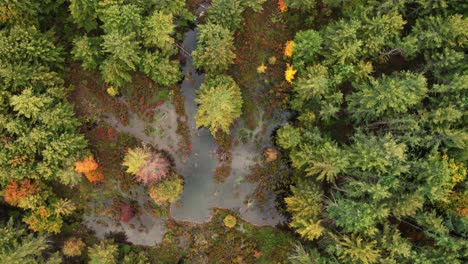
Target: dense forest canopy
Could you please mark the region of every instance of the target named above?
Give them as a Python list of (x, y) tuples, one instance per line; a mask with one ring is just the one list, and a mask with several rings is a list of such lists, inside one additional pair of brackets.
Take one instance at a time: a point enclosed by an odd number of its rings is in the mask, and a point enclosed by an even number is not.
[[(468, 196), (466, 163), (468, 159), (468, 69), (466, 57), (468, 42), (468, 2), (460, 0), (278, 0), (135, 0), (81, 0), (37, 1), (0, 0), (0, 263), (227, 263), (465, 263), (468, 258)], [(257, 227), (242, 218), (240, 211), (215, 209), (210, 222), (203, 225), (171, 218), (171, 206), (178, 203), (188, 182), (180, 169), (181, 160), (187, 161), (186, 153), (205, 151), (192, 148), (191, 136), (199, 132), (198, 128), (208, 128), (217, 146), (214, 157), (222, 165), (216, 168), (215, 177), (236, 175), (230, 166), (235, 158), (234, 148), (256, 131), (275, 131), (265, 139), (255, 137), (252, 144), (263, 148), (268, 145), (264, 160), (255, 157), (259, 177), (255, 177), (257, 190), (274, 193), (277, 210), (283, 214), (284, 224), (281, 228)], [(89, 215), (105, 216), (126, 224), (148, 211), (157, 219), (164, 219), (167, 233), (157, 246), (138, 246), (115, 234), (107, 234), (106, 239), (97, 239), (83, 224)], [(129, 112), (145, 121), (143, 136), (130, 135), (118, 130), (109, 119), (129, 124)], [(184, 107), (184, 101), (191, 96), (182, 93), (182, 86), (195, 82), (195, 71), (204, 75), (193, 100), (197, 108), (192, 115)], [(164, 133), (150, 126), (151, 121), (167, 128), (174, 124), (175, 137), (184, 139), (175, 143), (170, 136), (153, 145), (141, 138), (162, 138)], [(183, 41), (192, 30), (197, 33), (193, 52), (187, 51)], [(168, 120), (151, 111), (159, 107), (172, 110)], [(255, 118), (276, 127), (248, 128)], [(165, 143), (176, 145), (177, 151), (164, 149)], [(243, 202), (249, 210), (254, 198), (249, 197)], [(244, 179), (240, 176), (233, 180), (238, 187)], [(276, 123), (279, 116), (288, 118)]]

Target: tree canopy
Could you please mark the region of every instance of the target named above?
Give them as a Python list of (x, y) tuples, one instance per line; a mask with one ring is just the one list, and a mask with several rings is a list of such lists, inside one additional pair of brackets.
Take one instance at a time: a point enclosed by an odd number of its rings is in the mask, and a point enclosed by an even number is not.
[(200, 88), (196, 101), (199, 105), (195, 118), (198, 127), (204, 126), (210, 129), (211, 133), (216, 136), (217, 132), (221, 131), (226, 133), (230, 133), (230, 127), (236, 119), (241, 115), (242, 99), (240, 89), (231, 77), (224, 75), (218, 75), (216, 76), (208, 76), (207, 78)]

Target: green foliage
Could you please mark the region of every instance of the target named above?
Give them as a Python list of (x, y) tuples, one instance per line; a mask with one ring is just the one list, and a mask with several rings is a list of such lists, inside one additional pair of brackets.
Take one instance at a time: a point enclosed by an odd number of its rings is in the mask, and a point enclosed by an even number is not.
[(118, 246), (109, 241), (102, 240), (99, 244), (96, 244), (92, 247), (88, 248), (88, 252), (89, 262), (87, 263), (94, 264), (117, 264)]
[(61, 52), (61, 48), (55, 46), (53, 40), (53, 35), (49, 33), (44, 34), (40, 32), (34, 27), (23, 27), (15, 26), (10, 29), (4, 29), (0, 31), (0, 63), (5, 66), (10, 64), (14, 65), (49, 66), (49, 67), (56, 68), (59, 63), (63, 61), (63, 57)]
[[(292, 108), (296, 110), (311, 113), (318, 112), (321, 120), (326, 121), (336, 117), (341, 105), (343, 101), (343, 95), (341, 91), (337, 90), (335, 82), (339, 82), (332, 79), (328, 70), (325, 66), (318, 64), (317, 65), (309, 66), (303, 71), (294, 86), (294, 90), (296, 93), (296, 97), (292, 103)], [(305, 111), (303, 109), (310, 109), (311, 110)]]
[(97, 27), (97, 20), (96, 22), (97, 14), (98, 0), (70, 0), (69, 10), (74, 22), (80, 27), (84, 28), (87, 31), (91, 31)]
[[(346, 1), (324, 0), (325, 18), (323, 23), (296, 33), (292, 67), (298, 69), (298, 77), (294, 84), (291, 109), (297, 112), (296, 119), (278, 131), (277, 140), (288, 152), (294, 170), (292, 195), (285, 199), (287, 209), (291, 214), (291, 226), (306, 240), (316, 240), (317, 250), (312, 253), (298, 247), (291, 261), (302, 263), (461, 263), (467, 247), (462, 238), (467, 228), (462, 228), (467, 209), (460, 198), (466, 191), (466, 172), (461, 162), (467, 160), (466, 119), (466, 68), (464, 64), (467, 40), (465, 26), (466, 20), (457, 1), (373, 1)], [(320, 180), (322, 194), (318, 205), (305, 198), (312, 195), (297, 191), (313, 184), (316, 179)], [(422, 231), (424, 239), (416, 238)], [(323, 208), (313, 212), (310, 208)]]
[(22, 263), (26, 264), (41, 263), (45, 262), (42, 256), (43, 252), (49, 247), (47, 237), (43, 235), (38, 235), (36, 236), (28, 232), (20, 226), (15, 226), (12, 218), (7, 223), (0, 226), (0, 262), (5, 263), (18, 264)]
[(239, 86), (234, 81), (231, 77), (224, 75), (217, 75), (216, 77), (208, 76), (204, 83), (202, 84), (197, 96), (196, 101), (199, 105), (195, 118), (198, 127), (206, 126), (210, 129), (211, 133), (215, 136), (219, 130), (228, 134), (233, 123), (241, 114), (241, 109), (243, 103)]
[(314, 8), (316, 4), (316, 0), (285, 0), (284, 2), (286, 3), (288, 7), (294, 8), (296, 9), (309, 11), (313, 9)]
[(287, 124), (277, 131), (277, 144), (280, 146), (285, 149), (290, 149), (296, 146), (300, 143), (301, 139), (301, 135), (300, 131), (289, 124)]
[(304, 101), (308, 100), (326, 95), (330, 93), (330, 82), (328, 74), (328, 69), (321, 65), (315, 65), (309, 67), (305, 70), (304, 75), (299, 78), (294, 87), (294, 90), (299, 98)]
[(40, 111), (41, 113), (45, 107), (51, 103), (52, 99), (48, 97), (39, 97), (34, 95), (32, 88), (26, 89), (19, 95), (11, 96), (10, 101), (10, 105), (16, 113), (16, 115), (20, 117), (23, 116), (34, 121), (38, 119)]
[(101, 38), (82, 36), (74, 40), (73, 45), (74, 43), (73, 49), (71, 52), (74, 59), (82, 61), (82, 67), (86, 70), (97, 70), (98, 66), (102, 59), (102, 55), (100, 50)]
[(317, 55), (321, 49), (321, 47), (323, 40), (319, 32), (312, 30), (307, 30), (303, 31), (297, 32), (294, 38), (294, 49), (293, 56), (294, 64), (297, 68), (301, 64), (312, 64), (316, 59)]
[(370, 81), (370, 83), (356, 86), (357, 92), (353, 93), (349, 98), (349, 109), (353, 114), (354, 118), (360, 121), (369, 121), (384, 116), (406, 113), (410, 108), (415, 106), (421, 102), (425, 97), (427, 92), (427, 85), (424, 76), (406, 72), (398, 75), (388, 76), (383, 76), (379, 79)]
[(348, 166), (349, 162), (345, 152), (338, 148), (336, 144), (330, 142), (326, 142), (315, 150), (312, 155), (307, 162), (307, 166), (306, 171), (308, 176), (314, 176), (317, 180), (322, 181), (334, 182), (336, 177), (341, 173), (345, 171)]
[[(65, 100), (67, 94), (62, 80), (57, 73), (50, 70), (60, 68), (56, 65), (62, 61), (60, 49), (55, 47), (52, 36), (48, 34), (42, 34), (33, 27), (26, 28), (15, 27), (0, 31), (0, 63), (6, 67), (0, 73), (0, 92), (2, 96), (0, 107), (0, 119), (2, 123), (2, 129), (0, 129), (0, 138), (2, 145), (0, 152), (0, 185), (4, 186), (9, 181), (29, 178), (43, 180), (60, 180), (61, 172), (71, 167), (70, 162), (77, 158), (85, 146), (85, 139), (77, 133), (78, 121), (74, 116), (73, 109)], [(17, 70), (13, 74), (13, 68)]]
[[(80, 60), (84, 69), (89, 70), (99, 69), (104, 81), (115, 88), (120, 88), (131, 81), (134, 74), (138, 69), (159, 84), (166, 86), (174, 84), (180, 80), (181, 76), (177, 61), (171, 57), (178, 53), (174, 46), (175, 42), (174, 38), (176, 23), (183, 19), (191, 20), (193, 16), (185, 8), (184, 1), (138, 1), (103, 1), (96, 3), (92, 0), (73, 1), (71, 7), (77, 15), (72, 15), (74, 22), (87, 29), (89, 36), (80, 36), (75, 39), (72, 51), (75, 60)], [(81, 20), (87, 18), (86, 24)], [(77, 9), (83, 6), (83, 10)], [(100, 24), (100, 28), (95, 27)]]
[(152, 15), (146, 19), (142, 33), (144, 38), (144, 45), (149, 48), (154, 47), (158, 48), (164, 51), (171, 50), (174, 40), (171, 36), (174, 32), (173, 16), (171, 13), (167, 14), (160, 11), (154, 11)]
[(208, 23), (220, 25), (220, 26), (233, 32), (237, 30), (240, 26), (242, 21), (242, 16), (243, 8), (240, 0), (213, 0), (207, 14), (207, 21)]
[(142, 10), (136, 6), (132, 4), (121, 5), (117, 4), (111, 4), (100, 10), (99, 17), (103, 23), (102, 28), (106, 34), (117, 33), (117, 32), (122, 35), (126, 35), (131, 33), (136, 34), (140, 34), (142, 26), (142, 21), (141, 14)]
[(244, 8), (248, 7), (252, 8), (253, 11), (258, 12), (262, 11), (263, 9), (262, 5), (267, 1), (265, 0), (240, 0), (241, 4)]
[(233, 61), (235, 57), (234, 51), (233, 37), (232, 32), (220, 25), (214, 24), (199, 25), (199, 31), (197, 47), (192, 53), (194, 64), (198, 69), (203, 69), (212, 73), (217, 73), (225, 71)]
[(325, 264), (326, 262), (318, 256), (317, 257), (318, 253), (313, 251), (307, 252), (302, 245), (303, 244), (297, 243), (295, 246), (294, 251), (292, 251), (288, 257), (289, 263), (292, 264), (312, 264), (316, 263), (321, 264)]
[(449, 168), (449, 164), (447, 161), (436, 156), (429, 156), (416, 164), (414, 169), (417, 171), (417, 179), (423, 184), (422, 191), (425, 196), (431, 201), (441, 201), (448, 202), (448, 195), (452, 190), (455, 185), (453, 181), (451, 172)]
[(334, 237), (335, 241), (338, 243), (337, 247), (339, 259), (344, 261), (349, 259), (351, 263), (361, 263), (366, 264), (377, 263), (380, 253), (378, 249), (376, 249), (377, 243), (376, 241), (367, 241), (362, 238), (358, 236), (344, 236), (340, 238)]
[(179, 63), (175, 60), (170, 60), (168, 56), (164, 56), (164, 55), (158, 52), (153, 53), (149, 52), (144, 52), (141, 65), (142, 72), (153, 79), (157, 83), (166, 86), (171, 85), (177, 83), (181, 79), (182, 75), (179, 69)]
[(140, 170), (147, 162), (147, 160), (151, 155), (149, 152), (142, 148), (137, 148), (133, 149), (128, 149), (128, 153), (125, 156), (122, 165), (127, 167), (127, 172), (136, 175)]
[(353, 173), (365, 172), (381, 174), (390, 173), (396, 175), (398, 175), (408, 170), (408, 166), (404, 163), (406, 159), (406, 147), (404, 144), (398, 143), (388, 134), (382, 137), (369, 136), (359, 133), (353, 137), (354, 142), (349, 151), (350, 167), (349, 171)]
[(468, 24), (468, 19), (460, 14), (449, 16), (448, 17), (436, 16), (428, 16), (418, 19), (410, 35), (406, 37), (405, 41), (408, 43), (412, 43), (418, 48), (408, 49), (403, 53), (410, 57), (414, 56), (419, 51), (436, 49), (444, 47), (445, 48), (465, 48), (468, 43), (468, 34), (464, 29)]
[[(291, 236), (287, 233), (281, 232), (270, 227), (264, 227), (262, 228), (254, 228), (251, 235), (254, 240), (258, 246), (258, 249), (265, 254), (272, 257), (276, 256), (280, 256), (279, 251), (285, 250), (289, 250), (291, 248), (292, 242)], [(273, 261), (271, 258), (269, 262)]]
[(149, 263), (148, 257), (142, 252), (138, 253), (136, 253), (132, 251), (128, 254), (125, 255), (122, 261), (122, 264), (144, 264)]
[(354, 19), (349, 21), (341, 20), (327, 27), (322, 35), (324, 36), (324, 47), (328, 47), (327, 52), (323, 52), (325, 56), (327, 56), (328, 60), (327, 62), (331, 64), (335, 63), (340, 64), (347, 64), (356, 62), (358, 57), (362, 51), (363, 40), (358, 39), (358, 31), (362, 26), (360, 21)]
[(3, 25), (35, 25), (39, 22), (37, 17), (41, 10), (42, 6), (40, 2), (22, 1), (9, 0), (5, 0), (0, 3), (0, 23)]
[[(155, 10), (161, 11), (165, 13), (177, 14), (178, 15), (183, 20), (178, 22), (182, 24), (183, 25), (184, 25), (188, 22), (192, 22), (195, 18), (195, 16), (190, 12), (186, 6), (187, 2), (184, 0), (158, 0), (157, 3), (153, 3)], [(148, 3), (150, 1), (141, 1), (144, 3)]]
[(103, 43), (101, 44), (103, 53), (108, 56), (101, 66), (101, 73), (105, 81), (113, 86), (120, 87), (125, 83), (131, 81), (131, 77), (130, 72), (136, 70), (136, 66), (140, 62), (139, 53), (139, 43), (134, 40), (135, 35), (133, 34), (124, 35), (116, 32), (103, 36)]
[(74, 169), (73, 166), (69, 165), (68, 165), (66, 169), (62, 170), (60, 173), (60, 182), (65, 185), (72, 187), (76, 186), (82, 179), (83, 178), (81, 174)]
[(324, 229), (320, 224), (321, 220), (317, 220), (322, 208), (321, 203), (323, 193), (316, 186), (305, 182), (301, 182), (296, 186), (292, 186), (291, 188), (293, 195), (284, 199), (288, 210), (292, 215), (291, 227), (295, 228), (300, 235), (306, 239), (313, 240), (321, 236)]
[(338, 196), (336, 203), (332, 204), (328, 209), (328, 215), (336, 220), (336, 225), (343, 228), (345, 232), (351, 233), (368, 232), (373, 232), (372, 228), (381, 220), (389, 216), (390, 211), (384, 205), (378, 206), (377, 205), (358, 202), (348, 199), (344, 199)]
[(175, 175), (167, 179), (161, 181), (155, 185), (151, 185), (149, 192), (150, 197), (159, 205), (163, 205), (167, 203), (172, 203), (178, 200), (183, 190), (183, 179)]

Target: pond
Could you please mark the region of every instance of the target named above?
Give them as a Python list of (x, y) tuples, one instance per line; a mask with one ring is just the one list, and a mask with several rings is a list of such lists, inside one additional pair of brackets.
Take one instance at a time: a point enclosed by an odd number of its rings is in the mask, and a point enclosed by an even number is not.
[[(166, 103), (157, 109), (166, 119), (153, 120), (153, 124), (147, 124), (136, 115), (132, 113), (128, 127), (123, 125), (116, 118), (110, 115), (104, 120), (118, 131), (128, 133), (144, 142), (165, 151), (173, 156), (177, 171), (184, 177), (184, 190), (179, 201), (171, 205), (170, 216), (177, 221), (184, 221), (192, 223), (204, 223), (210, 221), (212, 214), (211, 208), (218, 208), (231, 209), (239, 213), (243, 219), (255, 225), (269, 225), (274, 226), (284, 221), (284, 217), (276, 211), (273, 194), (263, 206), (257, 206), (253, 200), (248, 198), (256, 188), (257, 183), (249, 183), (243, 179), (250, 173), (250, 167), (262, 160), (262, 154), (258, 150), (271, 145), (270, 136), (274, 128), (279, 126), (286, 119), (286, 115), (278, 118), (276, 122), (270, 121), (266, 123), (261, 120), (254, 131), (250, 135), (248, 140), (234, 145), (232, 151), (232, 170), (230, 176), (221, 183), (217, 183), (214, 178), (218, 160), (216, 153), (216, 144), (208, 129), (204, 128), (197, 129), (194, 118), (197, 110), (196, 93), (204, 79), (204, 75), (197, 72), (194, 68), (189, 55), (186, 64), (181, 68), (185, 76), (181, 86), (182, 93), (185, 98), (185, 109), (188, 119), (192, 148), (192, 152), (189, 156), (182, 159), (177, 150), (179, 137), (176, 133), (177, 118), (173, 105)], [(142, 245), (154, 245), (161, 242), (165, 231), (165, 218), (156, 218), (144, 210), (141, 215), (137, 216), (129, 223), (117, 222), (105, 217), (85, 216), (85, 224), (96, 232), (97, 236), (102, 238), (106, 232), (125, 232), (129, 242)], [(186, 32), (184, 36), (183, 47), (189, 54), (196, 48), (197, 29)], [(149, 125), (162, 128), (163, 135), (148, 135), (144, 129)], [(134, 198), (143, 206), (147, 198), (141, 190), (133, 190), (138, 195)], [(244, 126), (239, 122), (234, 127), (233, 137), (237, 137), (237, 132)]]

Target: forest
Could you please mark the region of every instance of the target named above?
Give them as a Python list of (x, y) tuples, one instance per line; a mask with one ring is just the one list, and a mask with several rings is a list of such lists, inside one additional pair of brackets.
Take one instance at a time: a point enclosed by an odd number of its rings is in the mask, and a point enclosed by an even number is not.
[(0, 263), (21, 264), (37, 263), (144, 264), (148, 263), (383, 264), (460, 264), (468, 262), (468, 185), (466, 164), (468, 160), (468, 1), (455, 0), (0, 0)]

